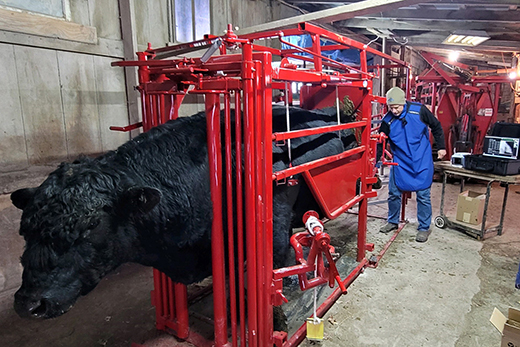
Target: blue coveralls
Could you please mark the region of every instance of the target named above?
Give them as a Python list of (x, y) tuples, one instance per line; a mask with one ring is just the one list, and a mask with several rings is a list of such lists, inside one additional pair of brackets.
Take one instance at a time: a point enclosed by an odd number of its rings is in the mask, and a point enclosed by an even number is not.
[(383, 119), (389, 126), (390, 130), (389, 134), (390, 144), (393, 154), (394, 160), (398, 165), (392, 167), (389, 180), (388, 217), (388, 222), (398, 224), (400, 216), (401, 196), (403, 191), (415, 191), (417, 198), (417, 208), (418, 230), (423, 231), (429, 230), (432, 214), (430, 190), (433, 179), (434, 170), (431, 147), (429, 137), (429, 130), (427, 125), (421, 121), (420, 116), (421, 104), (409, 102), (404, 107), (403, 111), (399, 117), (395, 117), (391, 112), (387, 113)]

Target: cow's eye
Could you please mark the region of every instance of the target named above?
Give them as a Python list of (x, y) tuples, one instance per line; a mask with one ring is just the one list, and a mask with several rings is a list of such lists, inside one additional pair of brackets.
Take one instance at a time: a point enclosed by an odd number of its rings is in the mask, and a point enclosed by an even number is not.
[(99, 220), (91, 220), (88, 225), (87, 228), (89, 230), (95, 229), (98, 225), (99, 224)]

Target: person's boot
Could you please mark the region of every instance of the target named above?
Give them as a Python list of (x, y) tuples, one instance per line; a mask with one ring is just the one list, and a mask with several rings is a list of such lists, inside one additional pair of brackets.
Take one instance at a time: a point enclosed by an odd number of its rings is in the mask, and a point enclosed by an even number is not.
[(382, 227), (381, 226), (380, 232), (385, 234), (398, 229), (398, 224), (396, 224), (388, 222), (387, 224)]
[(430, 233), (430, 230), (420, 230), (422, 231), (418, 231), (416, 237), (416, 242), (420, 242), (422, 243), (427, 241)]

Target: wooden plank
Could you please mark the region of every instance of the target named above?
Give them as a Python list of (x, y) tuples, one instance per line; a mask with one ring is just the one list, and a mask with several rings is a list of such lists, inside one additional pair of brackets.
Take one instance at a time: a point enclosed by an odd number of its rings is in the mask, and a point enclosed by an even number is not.
[(121, 34), (119, 18), (119, 10), (117, 1), (93, 0), (88, 0), (91, 25), (97, 29), (97, 35), (104, 38), (116, 40), (121, 39)]
[(98, 39), (98, 44), (95, 45), (73, 41), (69, 41), (53, 38), (20, 33), (5, 31), (0, 31), (0, 43), (6, 43), (41, 48), (81, 53), (104, 56), (122, 59), (124, 57), (123, 50), (123, 44), (122, 40), (113, 40), (101, 38)]
[(246, 34), (259, 32), (269, 30), (279, 29), (294, 26), (301, 22), (309, 22), (328, 23), (373, 13), (385, 11), (392, 9), (415, 4), (428, 2), (433, 0), (365, 0), (359, 2), (301, 15), (245, 28), (239, 30), (237, 34)]
[(167, 15), (168, 14), (167, 1), (161, 0), (148, 0), (148, 11), (146, 12), (148, 24), (147, 41), (151, 43), (153, 47), (161, 47), (165, 45), (169, 42), (168, 25), (169, 25)]
[(117, 60), (101, 57), (94, 57), (94, 63), (96, 82), (96, 91), (98, 108), (98, 112), (100, 116), (100, 125), (102, 146), (102, 150), (106, 151), (115, 149), (130, 138), (128, 133), (116, 132), (109, 129), (111, 125), (124, 126), (129, 125), (129, 121), (125, 88), (125, 81), (124, 72), (121, 67), (112, 67), (110, 63)]
[(134, 28), (137, 41), (137, 44), (142, 47), (146, 47), (149, 39), (148, 37), (150, 32), (149, 27), (150, 25), (148, 21), (148, 13), (147, 15), (149, 9), (148, 2), (138, 1), (133, 3), (134, 12), (135, 20)]
[[(135, 5), (134, 0), (119, 0), (119, 4), (121, 21), (121, 27), (124, 49), (125, 60), (137, 60), (135, 53), (137, 51), (137, 41), (135, 29)], [(133, 67), (124, 67), (125, 79), (125, 87), (128, 103), (128, 110), (130, 123), (137, 123), (140, 119), (140, 93), (135, 88), (138, 84), (137, 68)]]
[(24, 12), (11, 11), (4, 9), (0, 9), (0, 30), (4, 30), (54, 38), (91, 44), (97, 43), (97, 36), (95, 27), (86, 26), (63, 20), (43, 16)]
[[(433, 20), (427, 20), (403, 19), (397, 20), (386, 18), (379, 18), (358, 17), (334, 23), (337, 25), (353, 28), (369, 28), (395, 30), (413, 30), (418, 31), (427, 29), (429, 31), (441, 31), (454, 30), (486, 30), (489, 32), (498, 33), (496, 32), (511, 33), (504, 26), (498, 23), (488, 22), (453, 21)], [(507, 27), (520, 29), (520, 23), (510, 24)]]
[(223, 0), (214, 0), (210, 2), (211, 10), (210, 9), (211, 18), (211, 29), (212, 27), (211, 33), (215, 35), (222, 35), (227, 26), (228, 23), (232, 23), (228, 19), (228, 13), (230, 12), (226, 11), (226, 7), (227, 1)]
[(86, 1), (69, 1), (70, 11), (70, 16), (71, 14), (70, 20), (75, 23), (87, 26), (91, 26), (88, 2)]
[(18, 83), (24, 121), (24, 126), (29, 164), (38, 164), (46, 162), (52, 159), (64, 159), (67, 155), (59, 77), (56, 53), (55, 51), (45, 50), (21, 46), (14, 46), (16, 61), (16, 69), (18, 76)]
[(93, 61), (93, 57), (87, 55), (67, 52), (58, 52), (58, 63), (63, 104), (64, 121), (66, 134), (67, 148), (69, 158), (75, 158), (81, 154), (98, 153), (102, 152), (101, 138), (99, 120), (99, 115), (97, 111), (96, 85)]
[(0, 65), (0, 95), (3, 95), (0, 99), (0, 124), (2, 124), (0, 134), (0, 171), (7, 171), (13, 169), (27, 166), (28, 162), (23, 125), (22, 113), (17, 78), (17, 73), (15, 67), (15, 61), (14, 48), (12, 45), (0, 44), (0, 61), (3, 61)]

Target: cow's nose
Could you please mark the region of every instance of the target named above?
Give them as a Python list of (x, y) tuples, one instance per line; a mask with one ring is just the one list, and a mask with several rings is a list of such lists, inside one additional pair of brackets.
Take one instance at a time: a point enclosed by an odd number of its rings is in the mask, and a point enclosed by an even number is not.
[(23, 294), (18, 291), (15, 295), (14, 309), (20, 317), (25, 318), (41, 318), (45, 316), (48, 306), (48, 305), (45, 299), (39, 299), (31, 298)]

